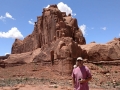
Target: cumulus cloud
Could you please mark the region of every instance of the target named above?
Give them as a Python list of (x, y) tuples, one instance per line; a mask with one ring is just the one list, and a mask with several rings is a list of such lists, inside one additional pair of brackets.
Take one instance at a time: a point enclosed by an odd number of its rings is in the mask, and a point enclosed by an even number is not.
[(11, 15), (7, 12), (6, 11), (5, 17), (8, 18), (15, 20), (12, 16), (13, 15)]
[(103, 30), (104, 30), (108, 29), (105, 27), (100, 28)]
[[(68, 5), (63, 3), (64, 2), (61, 2), (57, 4), (58, 8), (61, 12), (66, 12), (66, 15), (71, 14), (72, 16), (76, 16), (76, 14), (72, 12), (72, 10)], [(47, 8), (51, 5), (46, 6), (48, 7), (44, 7)]]
[(34, 25), (34, 21), (33, 23), (32, 19), (28, 21), (28, 23)]
[(84, 36), (86, 33), (86, 25), (82, 24), (84, 25), (82, 25), (79, 27), (81, 30)]
[(15, 27), (13, 27), (7, 32), (0, 32), (0, 38), (24, 38), (20, 31)]
[(57, 4), (58, 8), (61, 12), (66, 12), (67, 16), (69, 13), (74, 16), (77, 14), (72, 13), (72, 9), (66, 4), (65, 4), (62, 2), (61, 2)]
[(4, 16), (0, 16), (0, 20), (5, 21), (6, 17), (7, 18), (15, 20), (10, 13), (6, 12)]

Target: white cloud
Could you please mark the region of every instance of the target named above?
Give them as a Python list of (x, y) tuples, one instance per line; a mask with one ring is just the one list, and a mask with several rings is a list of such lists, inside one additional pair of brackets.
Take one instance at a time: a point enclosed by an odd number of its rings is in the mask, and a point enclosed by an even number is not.
[(84, 36), (86, 33), (86, 25), (82, 24), (84, 25), (82, 25), (79, 27), (81, 30)]
[(0, 38), (24, 38), (20, 31), (15, 27), (13, 27), (7, 32), (0, 32)]
[(120, 34), (119, 32), (119, 36), (120, 38)]
[(4, 18), (6, 17), (0, 16), (1, 21), (2, 19), (6, 19)]
[(108, 29), (105, 27), (100, 28), (103, 30), (104, 30)]
[(46, 5), (48, 6), (44, 8), (47, 8), (51, 5)]
[(13, 15), (11, 15), (7, 12), (6, 11), (5, 17), (8, 18), (15, 20), (12, 16)]
[(0, 20), (5, 21), (6, 17), (7, 18), (15, 20), (12, 16), (12, 15), (9, 14), (11, 13), (6, 12), (5, 16), (0, 16)]
[(33, 23), (32, 19), (28, 21), (28, 23), (34, 25), (34, 21)]
[(2, 16), (0, 16), (0, 20), (4, 21), (6, 17)]
[(9, 54), (11, 53), (5, 53), (5, 55)]
[[(66, 15), (71, 14), (72, 16), (76, 16), (76, 14), (74, 13), (72, 13), (72, 9), (66, 4), (65, 4), (62, 2), (61, 2), (57, 4), (58, 9), (62, 12), (66, 12)], [(47, 8), (51, 5), (46, 6), (48, 7), (44, 7)]]

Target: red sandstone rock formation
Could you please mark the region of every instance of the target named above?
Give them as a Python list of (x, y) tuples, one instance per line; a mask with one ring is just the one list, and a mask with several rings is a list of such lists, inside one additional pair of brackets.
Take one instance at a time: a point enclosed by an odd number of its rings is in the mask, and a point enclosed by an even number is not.
[(16, 64), (24, 64), (33, 62), (34, 57), (37, 55), (41, 52), (41, 49), (39, 48), (33, 51), (19, 54), (12, 54), (7, 58), (8, 59), (4, 61), (7, 63)]
[(57, 5), (52, 5), (48, 8), (44, 8), (42, 14), (42, 16), (38, 16), (37, 18), (37, 22), (35, 22), (34, 29), (32, 33), (22, 40), (16, 39), (12, 47), (12, 53), (6, 61), (5, 59), (5, 63), (10, 64), (12, 63), (17, 64), (22, 64), (26, 63), (37, 62), (41, 63), (41, 65), (46, 66), (52, 66), (55, 71), (58, 71), (64, 73), (62, 74), (68, 73), (70, 74), (73, 68), (73, 66), (75, 63), (77, 57), (80, 56), (81, 56), (88, 59), (88, 61), (94, 62), (95, 61), (99, 62), (100, 61), (109, 61), (111, 60), (120, 58), (120, 39), (115, 38), (114, 40), (105, 44), (96, 44), (95, 42), (90, 44), (84, 45), (86, 42), (81, 31), (78, 27), (77, 23), (77, 19), (71, 17), (71, 15), (66, 16), (66, 13), (59, 10), (58, 11)]
[(8, 58), (10, 54), (6, 54), (5, 56), (0, 56), (0, 60), (3, 60)]
[(90, 44), (85, 45), (81, 45), (81, 48), (84, 50), (86, 50), (89, 57), (89, 60), (93, 62), (94, 61), (99, 61), (97, 62), (102, 61), (109, 61), (113, 60), (111, 61), (116, 60), (120, 60), (120, 52), (119, 54), (120, 50), (120, 38), (115, 38), (115, 39), (105, 44), (90, 43)]
[[(40, 65), (46, 65), (50, 66), (55, 67), (54, 69), (58, 68), (57, 69), (57, 71), (67, 73), (71, 73), (73, 65), (74, 64), (77, 57), (82, 55), (82, 50), (80, 46), (77, 44), (86, 44), (85, 38), (84, 38), (82, 33), (78, 26), (77, 21), (78, 20), (74, 18), (73, 19), (69, 13), (68, 17), (65, 12), (61, 12), (57, 7), (57, 5), (50, 5), (50, 7), (48, 8), (44, 8), (42, 14), (42, 16), (38, 16), (37, 18), (37, 22), (35, 22), (34, 29), (32, 33), (22, 40), (16, 39), (14, 43), (13, 43), (11, 55), (5, 62), (8, 63), (23, 63), (38, 62), (42, 64)], [(33, 55), (32, 51), (33, 53), (36, 49), (38, 53), (34, 55)], [(37, 48), (41, 48), (40, 49), (38, 52)], [(65, 70), (67, 71), (64, 71)]]
[(46, 44), (51, 43), (55, 38), (58, 39), (62, 37), (70, 37), (79, 44), (86, 44), (85, 38), (84, 38), (82, 33), (78, 26), (77, 21), (77, 19), (71, 17), (71, 15), (69, 15), (67, 16), (65, 12), (61, 12), (57, 7), (57, 5), (50, 5), (50, 7), (48, 8), (44, 8), (42, 14), (42, 16), (38, 16), (37, 18), (37, 22), (35, 22), (34, 29), (32, 33), (32, 34), (29, 35), (23, 40), (16, 39), (14, 43), (13, 44), (11, 53), (14, 54), (26, 52), (32, 51), (38, 48), (40, 48)]
[(73, 70), (73, 66), (75, 63), (75, 61), (77, 57), (82, 55), (82, 50), (80, 46), (70, 37), (63, 37), (59, 39), (57, 39), (57, 40), (50, 43), (46, 44), (40, 48), (37, 49), (30, 52), (23, 53), (19, 54), (12, 54), (7, 58), (9, 59), (3, 60), (5, 61), (1, 64), (5, 64), (7, 66), (14, 66), (18, 65), (25, 64), (33, 62), (36, 62), (41, 64), (41, 66), (48, 66), (48, 67), (52, 66), (54, 70), (63, 74), (71, 74), (72, 68)]

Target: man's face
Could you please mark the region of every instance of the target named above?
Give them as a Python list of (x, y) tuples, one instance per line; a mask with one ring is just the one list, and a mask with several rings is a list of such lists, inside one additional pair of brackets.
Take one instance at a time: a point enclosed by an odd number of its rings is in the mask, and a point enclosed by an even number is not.
[(77, 64), (80, 65), (84, 64), (83, 63), (83, 61), (81, 60), (77, 60)]

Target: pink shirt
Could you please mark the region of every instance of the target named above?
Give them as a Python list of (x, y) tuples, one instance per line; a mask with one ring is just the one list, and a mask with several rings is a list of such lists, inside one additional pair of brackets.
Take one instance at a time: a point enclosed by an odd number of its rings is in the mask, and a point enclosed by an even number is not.
[(72, 77), (76, 78), (75, 79), (75, 87), (74, 85), (75, 90), (89, 90), (88, 83), (89, 82), (81, 84), (80, 83), (79, 79), (81, 78), (82, 79), (88, 79), (86, 78), (91, 77), (91, 74), (89, 68), (86, 66), (81, 66), (83, 67), (78, 67), (74, 69), (73, 68)]

